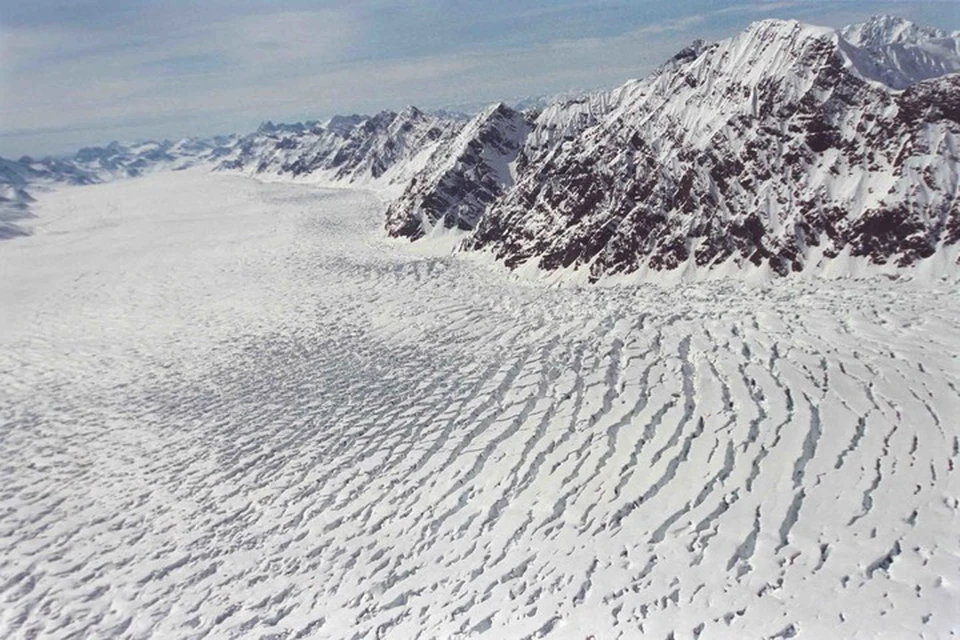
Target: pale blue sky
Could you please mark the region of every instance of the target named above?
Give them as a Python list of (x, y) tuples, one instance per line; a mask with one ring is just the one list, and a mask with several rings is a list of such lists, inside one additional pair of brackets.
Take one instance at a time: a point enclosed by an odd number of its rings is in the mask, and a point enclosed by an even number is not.
[(792, 17), (816, 24), (840, 26), (880, 13), (891, 13), (952, 30), (960, 30), (960, 0), (919, 1), (905, 0), (632, 0), (494, 0), (483, 2), (460, 0), (355, 0), (351, 2), (287, 0), (0, 0), (0, 156), (57, 153), (114, 139), (128, 140), (250, 130), (264, 119), (287, 121), (416, 105), (428, 108), (613, 86), (646, 73), (691, 40), (728, 37), (754, 20), (769, 17)]

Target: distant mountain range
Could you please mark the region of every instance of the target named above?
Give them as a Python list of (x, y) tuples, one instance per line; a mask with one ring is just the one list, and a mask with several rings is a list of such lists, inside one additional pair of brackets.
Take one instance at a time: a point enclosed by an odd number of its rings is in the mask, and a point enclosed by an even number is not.
[(856, 258), (871, 264), (906, 268), (960, 243), (960, 35), (885, 16), (838, 30), (776, 20), (759, 21), (732, 38), (716, 43), (694, 42), (648, 77), (613, 89), (523, 110), (499, 103), (470, 118), (415, 109), (289, 125), (265, 124), (249, 135), (80, 150), (72, 160), (0, 160), (0, 230), (1, 235), (23, 232), (13, 218), (29, 208), (31, 186), (52, 182), (83, 184), (159, 170), (201, 165), (273, 179), (293, 179), (379, 189), (389, 201), (385, 228), (390, 235), (418, 240), (446, 229), (460, 230), (463, 249), (487, 251), (508, 267), (531, 265), (543, 270), (574, 269), (594, 280), (610, 275), (682, 270), (690, 273), (760, 267), (782, 276)]
[(179, 170), (198, 165), (214, 163), (223, 155), (229, 154), (236, 144), (237, 136), (222, 136), (208, 139), (192, 138), (178, 141), (147, 142), (130, 145), (113, 142), (105, 147), (82, 148), (70, 158), (46, 158), (38, 160), (25, 156), (16, 161), (0, 158), (0, 239), (27, 234), (20, 221), (30, 215), (29, 206), (34, 199), (30, 191), (63, 184), (76, 185), (93, 184), (117, 179), (136, 177), (148, 172), (163, 170)]

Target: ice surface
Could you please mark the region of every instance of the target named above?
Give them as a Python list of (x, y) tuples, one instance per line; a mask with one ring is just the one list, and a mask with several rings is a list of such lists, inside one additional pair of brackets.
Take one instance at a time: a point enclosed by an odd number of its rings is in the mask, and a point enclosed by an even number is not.
[(463, 255), (414, 255), (380, 237), (383, 203), (363, 192), (255, 182), (246, 177), (186, 171), (40, 194), (31, 236), (0, 243), (0, 637), (517, 638), (808, 638), (945, 637), (959, 628), (960, 441), (960, 300), (954, 286), (880, 278), (821, 282), (785, 278), (767, 286), (731, 282), (560, 288), (515, 282)]

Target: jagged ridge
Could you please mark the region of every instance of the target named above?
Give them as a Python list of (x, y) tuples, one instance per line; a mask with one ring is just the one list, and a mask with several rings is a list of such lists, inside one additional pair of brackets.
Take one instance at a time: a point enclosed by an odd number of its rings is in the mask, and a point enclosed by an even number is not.
[(779, 274), (804, 269), (816, 255), (825, 262), (845, 252), (881, 264), (892, 261), (903, 267), (933, 254), (939, 245), (957, 242), (960, 129), (953, 105), (960, 104), (960, 82), (955, 74), (920, 80), (902, 92), (863, 76), (850, 52), (857, 48), (834, 30), (781, 21), (763, 21), (732, 39), (700, 49), (644, 81), (625, 86), (620, 103), (579, 134), (543, 146), (536, 129), (523, 153), (531, 155), (514, 187), (489, 210), (467, 247), (488, 250), (511, 267), (532, 260), (542, 268), (586, 267), (594, 277), (643, 269), (666, 270), (688, 265), (706, 269), (726, 262), (768, 264)]
[(394, 187), (394, 193), (399, 193), (434, 150), (451, 140), (463, 124), (456, 118), (426, 114), (413, 106), (399, 112), (385, 111), (373, 116), (335, 117), (325, 124), (311, 123), (283, 127), (271, 124), (241, 139), (232, 153), (218, 167), (223, 170), (240, 170), (254, 175), (321, 180), (364, 186)]
[(439, 148), (432, 154), (425, 167), (412, 178), (404, 192), (387, 210), (387, 230), (391, 235), (419, 238), (437, 226), (473, 230), (480, 219), (506, 188), (513, 185), (514, 163), (532, 125), (527, 117), (501, 103), (486, 110), (469, 122), (452, 142)]

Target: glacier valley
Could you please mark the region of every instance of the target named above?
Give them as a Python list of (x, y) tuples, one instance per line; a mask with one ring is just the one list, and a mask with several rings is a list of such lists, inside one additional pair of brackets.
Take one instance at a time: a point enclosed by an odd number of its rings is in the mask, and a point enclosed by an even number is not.
[(960, 631), (960, 429), (960, 301), (954, 281), (888, 276), (676, 283), (672, 286), (552, 286), (519, 278), (468, 253), (418, 250), (383, 233), (383, 203), (369, 191), (259, 182), (249, 177), (189, 169), (97, 185), (58, 187), (35, 196), (31, 235), (2, 243), (0, 258), (0, 637), (254, 638), (943, 638)]

